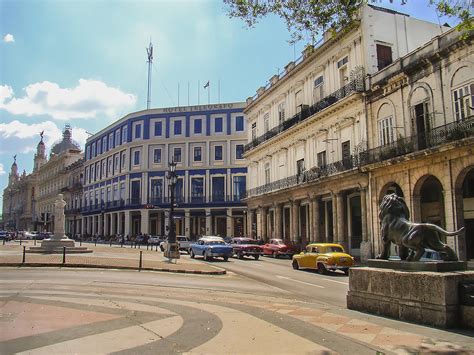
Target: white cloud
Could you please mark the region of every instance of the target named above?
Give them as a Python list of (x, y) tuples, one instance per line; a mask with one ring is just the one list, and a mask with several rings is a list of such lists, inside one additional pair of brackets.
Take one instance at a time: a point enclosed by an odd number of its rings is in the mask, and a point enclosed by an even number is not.
[(7, 34), (3, 37), (3, 41), (7, 43), (12, 42), (16, 41), (14, 40), (14, 36), (11, 34)]
[[(8, 153), (28, 153), (35, 152), (40, 139), (39, 132), (44, 131), (44, 141), (48, 154), (51, 147), (54, 143), (62, 139), (62, 133), (63, 127), (59, 128), (53, 121), (46, 121), (41, 123), (29, 125), (16, 120), (11, 122), (3, 124), (0, 124), (0, 140), (3, 144), (0, 144), (0, 153), (3, 154)], [(72, 137), (80, 146), (82, 151), (87, 137), (86, 130), (82, 128), (74, 127), (72, 129)]]
[(2, 175), (6, 174), (5, 169), (4, 171), (4, 167), (2, 163), (0, 163), (0, 175)]
[(14, 115), (24, 115), (28, 116), (39, 115), (48, 115), (55, 119), (61, 120), (80, 119), (87, 119), (105, 116), (109, 118), (114, 118), (135, 105), (137, 99), (135, 95), (122, 92), (120, 89), (110, 87), (98, 80), (92, 80), (80, 79), (78, 85), (73, 88), (61, 88), (58, 84), (46, 81), (38, 83), (31, 84), (24, 88), (25, 96), (21, 98), (14, 98), (12, 89), (8, 86), (0, 87), (0, 109), (3, 109)]

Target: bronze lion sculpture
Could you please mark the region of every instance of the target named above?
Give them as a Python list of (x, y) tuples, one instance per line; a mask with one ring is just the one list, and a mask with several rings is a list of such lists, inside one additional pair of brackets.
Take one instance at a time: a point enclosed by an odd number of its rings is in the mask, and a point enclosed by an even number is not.
[(388, 259), (390, 252), (390, 246), (392, 242), (398, 246), (398, 253), (401, 260), (414, 261), (419, 261), (423, 254), (426, 248), (430, 248), (443, 254), (445, 261), (458, 261), (455, 251), (441, 241), (441, 236), (452, 236), (461, 234), (464, 228), (459, 229), (458, 231), (448, 232), (436, 225), (428, 223), (414, 223), (407, 220), (410, 218), (408, 207), (402, 198), (393, 193), (385, 196), (380, 205), (379, 217), (381, 225), (381, 234), (383, 245), (382, 253), (377, 256), (377, 259)]

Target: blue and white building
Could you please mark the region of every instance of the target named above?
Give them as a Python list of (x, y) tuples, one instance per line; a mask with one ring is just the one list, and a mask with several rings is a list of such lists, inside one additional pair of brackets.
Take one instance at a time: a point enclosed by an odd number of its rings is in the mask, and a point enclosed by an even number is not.
[(246, 189), (246, 162), (243, 157), (244, 146), (247, 140), (246, 123), (243, 112), (244, 102), (143, 110), (129, 114), (90, 137), (86, 142), (84, 168), (84, 188), (82, 213), (83, 233), (92, 235), (139, 234), (164, 235), (168, 222), (168, 213), (170, 206), (170, 195), (169, 182), (167, 178), (168, 164), (172, 159), (177, 164), (178, 181), (175, 188), (176, 202), (176, 232), (181, 235), (196, 236), (213, 234), (237, 236), (246, 234), (244, 222), (245, 205), (240, 201)]

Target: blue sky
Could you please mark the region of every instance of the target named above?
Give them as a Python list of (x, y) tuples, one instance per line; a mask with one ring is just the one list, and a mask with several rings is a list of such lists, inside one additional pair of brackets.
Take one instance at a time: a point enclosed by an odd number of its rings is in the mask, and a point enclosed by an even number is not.
[[(32, 172), (34, 150), (39, 139), (39, 132), (45, 129), (45, 140), (48, 149), (60, 136), (66, 122), (73, 127), (73, 138), (83, 145), (87, 136), (86, 131), (94, 133), (128, 113), (146, 108), (147, 77), (146, 48), (151, 38), (154, 45), (154, 61), (152, 73), (152, 107), (178, 106), (178, 82), (180, 87), (179, 105), (188, 105), (188, 81), (190, 89), (189, 104), (198, 104), (198, 80), (200, 84), (200, 103), (207, 103), (207, 92), (202, 88), (209, 79), (210, 83), (211, 102), (218, 102), (217, 83), (220, 82), (220, 102), (244, 101), (255, 93), (257, 88), (265, 84), (271, 76), (300, 54), (304, 44), (289, 45), (287, 41), (290, 37), (283, 22), (275, 17), (266, 18), (249, 30), (239, 19), (230, 19), (226, 16), (224, 5), (220, 0), (116, 0), (112, 1), (82, 0), (0, 0), (0, 193), (7, 184), (13, 155), (17, 154), (18, 170)], [(411, 0), (402, 7), (399, 0), (392, 4), (387, 0), (380, 0), (378, 5), (395, 9), (421, 19), (438, 22), (434, 8), (428, 6), (428, 0)], [(441, 23), (447, 22), (453, 25), (453, 20), (441, 19)]]

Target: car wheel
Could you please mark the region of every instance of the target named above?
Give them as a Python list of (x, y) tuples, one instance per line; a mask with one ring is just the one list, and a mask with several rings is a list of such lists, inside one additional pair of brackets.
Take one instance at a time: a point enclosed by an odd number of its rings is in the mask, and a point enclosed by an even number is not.
[(259, 259), (259, 255), (254, 255), (255, 260), (258, 260)]
[(317, 267), (318, 273), (322, 274), (326, 274), (326, 269), (324, 265), (325, 264), (319, 263), (318, 262)]
[(344, 274), (347, 276), (349, 275), (349, 269), (343, 269)]
[(240, 252), (239, 251), (238, 256), (239, 259), (243, 259), (244, 257), (242, 252)]
[(195, 257), (195, 255), (193, 251), (191, 249), (190, 252), (190, 257), (194, 259)]
[(225, 256), (223, 257), (224, 261), (228, 261), (228, 256)]
[(293, 260), (292, 265), (293, 269), (298, 270), (299, 270), (299, 265), (297, 261), (298, 260)]

